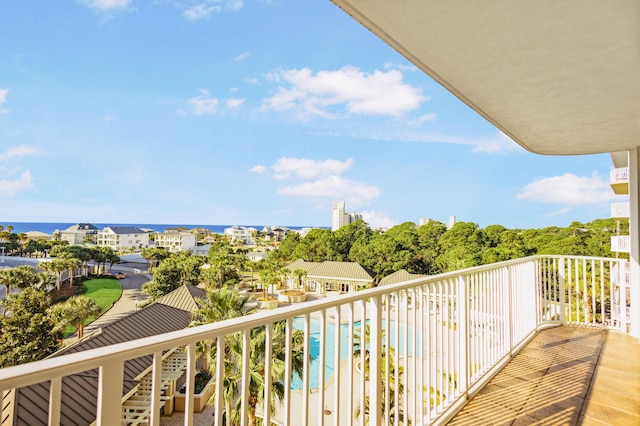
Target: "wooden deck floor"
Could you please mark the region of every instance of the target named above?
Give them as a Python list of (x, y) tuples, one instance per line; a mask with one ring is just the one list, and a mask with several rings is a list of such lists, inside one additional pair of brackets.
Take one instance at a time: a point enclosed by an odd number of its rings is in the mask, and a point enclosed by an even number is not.
[(449, 424), (453, 426), (499, 425), (589, 425), (640, 426), (640, 340), (621, 333), (585, 328), (559, 327), (542, 331), (499, 373), (465, 407)]

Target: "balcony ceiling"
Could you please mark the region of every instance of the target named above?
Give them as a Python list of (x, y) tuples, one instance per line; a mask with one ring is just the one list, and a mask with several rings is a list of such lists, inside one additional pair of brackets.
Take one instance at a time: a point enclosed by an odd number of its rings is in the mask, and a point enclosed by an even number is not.
[(429, 0), (331, 0), (337, 5), (523, 147), (532, 152), (554, 155), (587, 154), (620, 151), (640, 145), (640, 0), (543, 0), (533, 1), (493, 0), (489, 2), (468, 0), (433, 1)]

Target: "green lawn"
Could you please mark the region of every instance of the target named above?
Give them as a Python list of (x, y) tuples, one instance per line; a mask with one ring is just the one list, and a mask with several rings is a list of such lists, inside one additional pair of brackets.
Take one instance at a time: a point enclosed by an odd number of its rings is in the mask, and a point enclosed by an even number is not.
[[(108, 310), (120, 297), (122, 293), (122, 289), (118, 280), (111, 278), (97, 278), (86, 281), (83, 283), (87, 290), (83, 295), (93, 300), (100, 308), (102, 313)], [(64, 333), (65, 337), (72, 334), (76, 331), (75, 327), (67, 327)], [(92, 322), (96, 317), (91, 317), (84, 323), (86, 325)]]
[(122, 293), (122, 289), (118, 280), (111, 278), (98, 278), (96, 279), (92, 279), (84, 282), (84, 284), (87, 288), (87, 292), (83, 295), (88, 297), (101, 307), (101, 312), (108, 310), (120, 297)]

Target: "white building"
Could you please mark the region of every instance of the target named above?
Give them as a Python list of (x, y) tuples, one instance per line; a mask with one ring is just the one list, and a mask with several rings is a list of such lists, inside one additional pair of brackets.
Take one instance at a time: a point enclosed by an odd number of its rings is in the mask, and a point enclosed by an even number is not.
[(345, 211), (345, 201), (339, 201), (333, 203), (332, 212), (332, 231), (335, 231), (340, 228), (356, 221), (362, 219), (362, 215), (358, 213), (353, 212), (349, 213)]
[(105, 228), (101, 231), (98, 231), (97, 240), (97, 245), (110, 247), (117, 251), (122, 251), (130, 249), (139, 249), (148, 247), (149, 243), (149, 234), (141, 229), (136, 227), (118, 227), (114, 226)]
[(89, 223), (79, 223), (69, 227), (62, 231), (58, 231), (59, 239), (62, 241), (68, 241), (70, 245), (81, 245), (88, 240), (92, 241), (96, 241), (98, 231), (97, 227)]
[(228, 235), (231, 239), (231, 242), (240, 242), (245, 245), (250, 245), (254, 244), (253, 237), (253, 233), (257, 230), (251, 227), (237, 226), (235, 225), (231, 227), (224, 229), (224, 235)]
[(197, 244), (197, 236), (189, 232), (177, 231), (165, 231), (164, 233), (155, 233), (155, 241), (156, 247), (160, 248), (161, 247), (166, 249), (170, 252), (177, 252), (187, 250), (192, 250)]

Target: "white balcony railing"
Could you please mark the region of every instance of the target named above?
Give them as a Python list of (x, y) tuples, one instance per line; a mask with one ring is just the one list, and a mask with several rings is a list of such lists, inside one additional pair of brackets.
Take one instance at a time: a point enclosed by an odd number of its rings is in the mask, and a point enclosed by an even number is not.
[[(62, 378), (93, 370), (99, 370), (99, 385), (96, 409), (98, 425), (129, 424), (123, 421), (123, 367), (126, 360), (152, 355), (154, 368), (149, 376), (151, 405), (149, 425), (158, 425), (160, 416), (163, 354), (178, 348), (186, 348), (187, 387), (185, 425), (193, 424), (193, 386), (197, 343), (211, 341), (218, 355), (213, 361), (217, 395), (223, 396), (224, 352), (225, 337), (239, 332), (243, 346), (242, 360), (237, 367), (241, 424), (248, 424), (247, 411), (250, 401), (246, 384), (250, 379), (250, 334), (252, 329), (263, 328), (267, 336), (262, 374), (268, 394), (276, 357), (285, 361), (282, 382), (283, 402), (272, 411), (270, 395), (260, 398), (265, 404), (257, 409), (265, 424), (338, 425), (364, 424), (378, 425), (394, 423), (420, 425), (445, 423), (471, 397), (541, 328), (559, 324), (605, 327), (626, 330), (626, 261), (621, 259), (545, 256), (504, 262), (362, 291), (243, 317), (0, 370), (0, 390), (9, 398), (12, 389), (47, 382), (50, 390), (48, 424), (58, 425), (66, 402), (61, 398)], [(292, 372), (292, 334), (295, 329), (302, 329), (305, 354), (302, 378)], [(287, 338), (280, 342), (275, 339), (274, 325), (283, 322)], [(373, 403), (357, 419), (353, 414), (362, 405), (363, 394)], [(365, 333), (371, 338), (354, 354), (354, 343)], [(218, 397), (214, 401), (216, 413), (224, 412), (224, 401)], [(222, 416), (214, 416), (214, 424), (222, 425)]]
[(611, 251), (616, 252), (630, 253), (630, 235), (626, 235), (622, 236), (611, 236)]
[(619, 202), (611, 204), (611, 218), (616, 219), (628, 219), (630, 216), (630, 204), (627, 200), (627, 202)]

